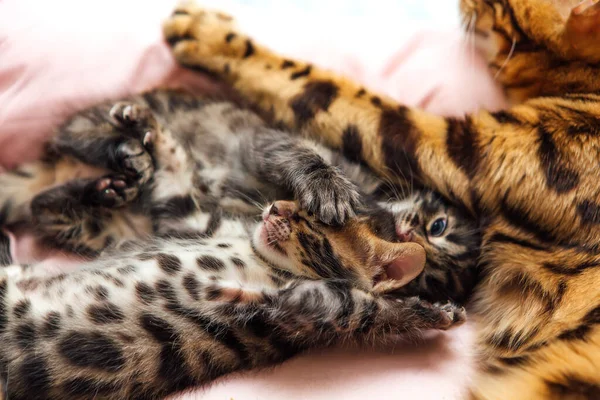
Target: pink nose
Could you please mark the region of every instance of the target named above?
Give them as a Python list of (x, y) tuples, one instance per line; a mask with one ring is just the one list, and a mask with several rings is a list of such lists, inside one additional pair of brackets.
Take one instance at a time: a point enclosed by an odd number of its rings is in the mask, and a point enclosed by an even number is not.
[(409, 242), (413, 241), (413, 232), (411, 231), (407, 231), (405, 232), (397, 232), (397, 236), (399, 241), (402, 242)]
[(290, 217), (298, 211), (296, 204), (294, 202), (286, 201), (277, 201), (272, 204), (269, 210), (269, 214), (286, 218)]

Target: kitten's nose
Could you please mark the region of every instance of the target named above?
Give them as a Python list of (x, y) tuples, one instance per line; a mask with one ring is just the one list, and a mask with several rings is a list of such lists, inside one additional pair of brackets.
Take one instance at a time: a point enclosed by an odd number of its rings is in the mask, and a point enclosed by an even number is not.
[(269, 210), (269, 215), (273, 215), (288, 218), (290, 217), (298, 211), (297, 205), (293, 202), (287, 201), (277, 201), (273, 203)]
[(409, 242), (413, 241), (413, 234), (412, 230), (408, 230), (410, 231), (401, 232), (397, 232), (397, 236), (399, 241), (402, 242)]

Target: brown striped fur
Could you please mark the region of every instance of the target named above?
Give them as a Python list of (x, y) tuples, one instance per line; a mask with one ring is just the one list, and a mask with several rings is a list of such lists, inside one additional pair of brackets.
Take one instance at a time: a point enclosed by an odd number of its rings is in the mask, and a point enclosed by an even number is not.
[(478, 340), (480, 368), (469, 393), (473, 399), (595, 399), (600, 397), (600, 322), (597, 309), (600, 304), (600, 207), (599, 138), (600, 106), (597, 41), (590, 41), (599, 26), (583, 24), (597, 19), (599, 4), (592, 0), (587, 10), (578, 9), (572, 17), (557, 6), (570, 3), (538, 0), (464, 0), (461, 5), (467, 19), (476, 25), (476, 34), (487, 42), (491, 70), (497, 74), (513, 103), (519, 103), (508, 110), (492, 113), (485, 110), (462, 119), (445, 118), (396, 103), (393, 99), (373, 94), (351, 81), (301, 61), (287, 61), (236, 30), (234, 22), (188, 3), (180, 6), (164, 25), (164, 33), (177, 60), (184, 66), (210, 71), (228, 82), (282, 124), (314, 134), (333, 148), (349, 151), (383, 177), (398, 181), (407, 177), (432, 188), (479, 217), (485, 217), (482, 265), (487, 271), (474, 297), (479, 325)]

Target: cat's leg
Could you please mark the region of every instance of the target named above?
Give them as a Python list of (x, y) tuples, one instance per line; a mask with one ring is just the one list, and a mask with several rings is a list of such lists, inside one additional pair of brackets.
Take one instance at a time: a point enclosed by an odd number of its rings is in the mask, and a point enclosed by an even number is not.
[(50, 244), (86, 256), (96, 256), (103, 250), (123, 240), (146, 235), (151, 232), (151, 225), (147, 218), (142, 215), (138, 215), (124, 208), (137, 198), (139, 188), (136, 182), (123, 175), (109, 175), (98, 178), (79, 179), (71, 180), (62, 185), (51, 188), (37, 195), (31, 202), (32, 221), (37, 234)]
[(326, 223), (344, 223), (346, 219), (353, 216), (356, 208), (360, 205), (360, 196), (355, 185), (348, 180), (337, 167), (329, 164), (312, 148), (306, 145), (301, 139), (282, 132), (265, 128), (258, 128), (253, 133), (244, 136), (240, 145), (242, 162), (247, 170), (261, 180), (275, 184), (288, 190), (298, 199), (303, 209), (316, 214), (319, 219)]
[(283, 289), (263, 294), (263, 302), (253, 298), (247, 309), (255, 312), (252, 323), (270, 327), (282, 338), (286, 337), (300, 345), (321, 345), (351, 341), (368, 344), (381, 344), (394, 339), (399, 335), (417, 337), (423, 330), (432, 329), (444, 330), (461, 324), (467, 319), (464, 308), (451, 304), (432, 304), (416, 297), (408, 298), (397, 298), (378, 296), (352, 287), (345, 282), (321, 280), (315, 281), (298, 280), (290, 283)]
[[(275, 120), (294, 129), (303, 130), (343, 153), (350, 159), (363, 161), (380, 175), (395, 181), (416, 182), (430, 187), (475, 213), (501, 214), (521, 225), (525, 222), (535, 230), (566, 241), (587, 240), (591, 234), (600, 236), (600, 225), (593, 222), (598, 186), (595, 176), (600, 139), (588, 122), (600, 114), (600, 98), (592, 96), (584, 98), (546, 98), (533, 100), (509, 110), (493, 113), (482, 111), (465, 119), (445, 118), (399, 104), (390, 98), (372, 93), (349, 80), (304, 62), (284, 59), (237, 30), (231, 18), (190, 5), (178, 7), (164, 25), (164, 32), (176, 58), (182, 65), (207, 69), (227, 81)], [(585, 135), (585, 141), (563, 133), (575, 131)]]
[(120, 103), (115, 107), (103, 104), (79, 113), (64, 124), (49, 144), (41, 160), (24, 164), (13, 170), (0, 175), (0, 225), (10, 225), (31, 221), (30, 203), (34, 197), (50, 187), (62, 184), (68, 180), (80, 178), (96, 178), (112, 172), (125, 175), (138, 186), (142, 186), (151, 178), (154, 167), (151, 157), (146, 148), (157, 127), (155, 122), (141, 106), (119, 107)]

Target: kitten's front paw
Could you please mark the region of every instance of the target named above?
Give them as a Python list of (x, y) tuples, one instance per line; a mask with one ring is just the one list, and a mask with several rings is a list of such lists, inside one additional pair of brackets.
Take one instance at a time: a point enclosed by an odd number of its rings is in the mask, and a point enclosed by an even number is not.
[(95, 181), (90, 183), (86, 188), (84, 201), (94, 205), (109, 208), (114, 208), (123, 206), (136, 198), (139, 191), (138, 185), (125, 177), (126, 176), (115, 175), (101, 177)]
[(355, 185), (344, 176), (335, 168), (317, 171), (310, 175), (297, 191), (297, 197), (303, 209), (316, 215), (318, 219), (327, 224), (342, 224), (355, 215), (355, 211), (360, 205), (360, 195), (357, 190)]

